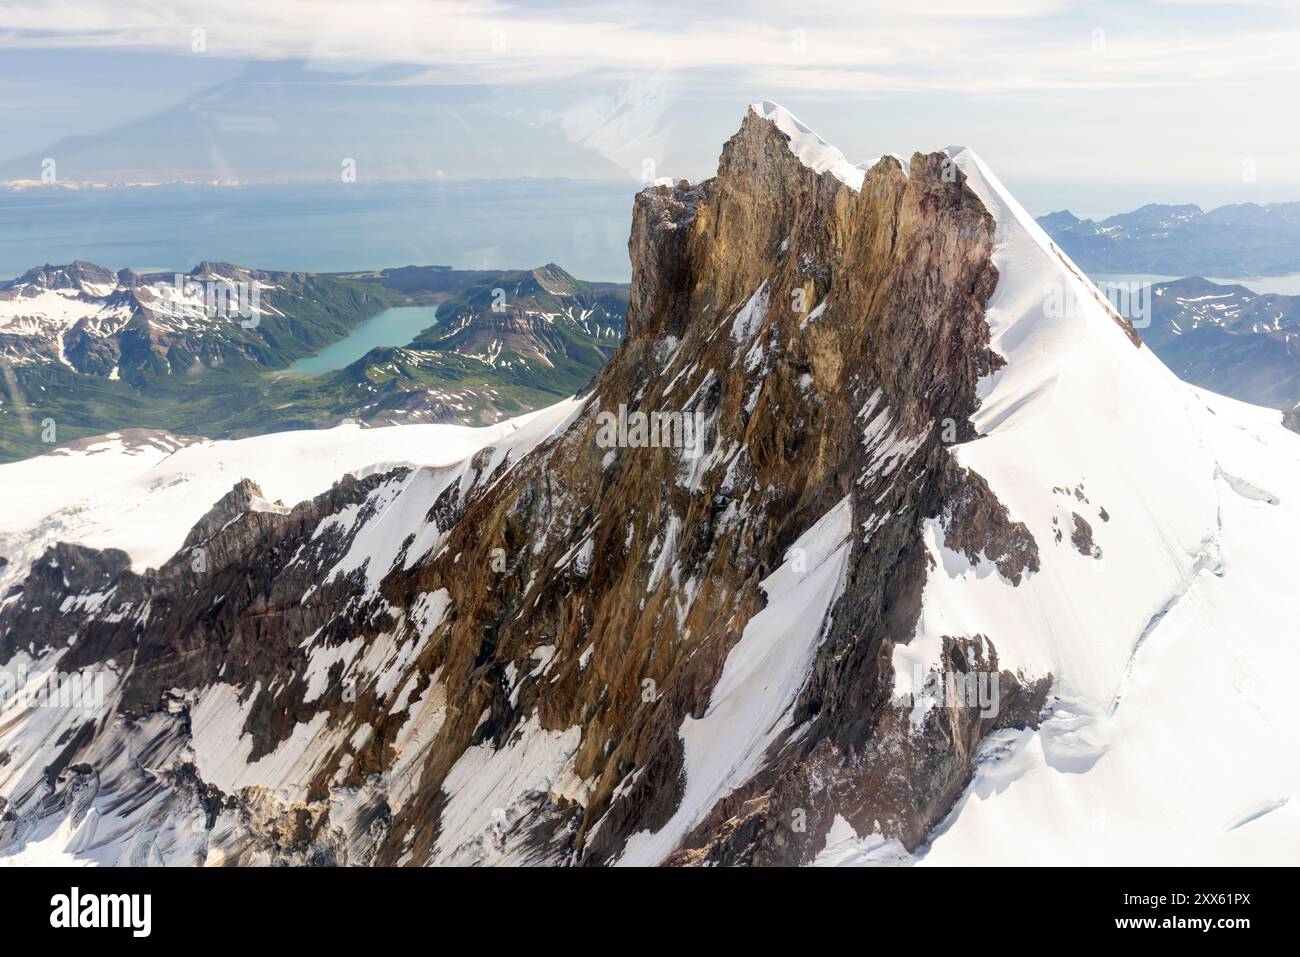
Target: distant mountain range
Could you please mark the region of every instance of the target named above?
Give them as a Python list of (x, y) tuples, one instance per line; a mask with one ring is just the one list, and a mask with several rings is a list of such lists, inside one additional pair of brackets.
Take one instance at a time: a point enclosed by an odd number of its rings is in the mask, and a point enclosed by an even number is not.
[(1180, 276), (1204, 275), (1215, 276), (1271, 275), (1300, 271), (1300, 202), (1261, 205), (1250, 203), (1222, 206), (1207, 212), (1195, 205), (1149, 204), (1131, 212), (1111, 216), (1099, 222), (1079, 218), (1067, 210), (1053, 212), (1036, 220), (1059, 246), (1086, 272), (1149, 273)]
[[(628, 287), (579, 281), (554, 264), (529, 271), (485, 271), (413, 266), (370, 273), (331, 275), (259, 271), (227, 263), (202, 263), (183, 276), (112, 271), (77, 261), (65, 266), (41, 266), (0, 285), (0, 461), (24, 457), (77, 437), (130, 427), (161, 428), (184, 434), (223, 437), (332, 425), (347, 417), (381, 425), (409, 421), (485, 424), (553, 402), (578, 390), (599, 370), (622, 338)], [(439, 305), (439, 321), (405, 347), (378, 347), (346, 367), (320, 376), (284, 375), (292, 364), (345, 337), (364, 321), (391, 306)]]
[(0, 355), (17, 366), (54, 365), (87, 376), (127, 381), (139, 389), (160, 377), (228, 366), (278, 367), (314, 353), (327, 344), (345, 336), (363, 315), (402, 301), (400, 294), (311, 274), (263, 272), (225, 263), (201, 263), (187, 274), (137, 274), (128, 269), (116, 273), (93, 264), (76, 262), (65, 266), (41, 266), (0, 285)]

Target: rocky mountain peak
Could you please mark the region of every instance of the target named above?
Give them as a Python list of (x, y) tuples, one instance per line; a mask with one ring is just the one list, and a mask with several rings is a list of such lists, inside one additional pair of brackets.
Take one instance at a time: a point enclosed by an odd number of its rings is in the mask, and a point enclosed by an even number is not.
[[(374, 861), (479, 859), (494, 852), (475, 823), (485, 808), (460, 809), (455, 783), (474, 754), (508, 762), (515, 748), (559, 748), (549, 791), (503, 796), (510, 846), (534, 860), (809, 860), (831, 810), (806, 789), (811, 774), (867, 789), (854, 824), (879, 818), (912, 847), (965, 781), (977, 742), (993, 725), (974, 711), (922, 733), (959, 737), (950, 762), (917, 774), (913, 795), (889, 794), (872, 785), (891, 765), (861, 758), (867, 742), (898, 731), (885, 650), (907, 640), (927, 570), (921, 530), (928, 519), (946, 522), (954, 549), (993, 561), (1015, 583), (1038, 569), (1038, 546), (981, 481), (957, 465), (944, 443), (972, 436), (977, 380), (997, 367), (982, 310), (995, 285), (993, 220), (944, 153), (920, 154), (854, 171), (784, 110), (750, 111), (723, 151), (715, 179), (650, 188), (637, 195), (631, 241), (633, 279), (626, 340), (563, 427), (545, 442), (503, 455), (487, 448), (453, 472), (373, 477), (283, 514), (252, 505), (258, 488), (239, 484), (188, 534), (186, 549), (204, 548), (207, 572), (185, 570), (186, 554), (153, 576), (133, 577), (82, 621), (78, 654), (121, 647), (127, 633), (147, 634), (149, 668), (135, 670), (122, 694), (137, 707), (188, 686), (200, 712), (213, 688), (239, 679), (257, 721), (243, 724), (256, 756), (280, 750), (298, 721), (323, 706), (337, 728), (368, 724), (373, 744), (362, 758), (325, 744), (302, 801), (324, 801), (333, 783), (356, 788), (403, 760), (423, 766), (416, 791), (387, 797), (391, 817), (363, 854)], [(358, 672), (355, 698), (318, 692), (308, 673), (355, 641), (405, 648), (397, 671), (377, 685)], [(787, 647), (773, 695), (727, 697), (723, 676), (772, 639)], [(726, 701), (739, 711), (727, 720), (754, 733), (719, 746), (707, 771), (678, 730)], [(447, 709), (416, 757), (391, 750), (415, 715), (392, 700), (399, 688), (423, 688)], [(1007, 676), (1001, 722), (1034, 722), (1042, 688)], [(720, 827), (735, 767), (750, 768), (744, 828)], [(814, 835), (801, 843), (771, 842), (794, 802), (811, 809)], [(401, 540), (401, 558), (370, 555), (361, 571), (334, 576), (361, 544)], [(997, 667), (993, 640), (954, 638), (951, 654)], [(624, 437), (610, 422), (653, 421), (654, 436)], [(193, 648), (230, 665), (219, 676), (196, 671)], [(34, 613), (20, 596), (6, 612), (14, 622)], [(547, 266), (531, 274), (543, 285), (564, 279)], [(240, 846), (259, 846), (257, 828), (241, 833)], [(327, 828), (305, 835), (308, 842), (332, 842)], [(143, 630), (135, 602), (152, 608)], [(650, 415), (675, 415), (667, 432)], [(791, 738), (796, 722), (814, 733)]]
[[(134, 840), (174, 857), (245, 862), (671, 864), (805, 864), (846, 839), (858, 853), (909, 861), (957, 810), (971, 780), (985, 773), (983, 796), (1034, 759), (1075, 775), (1097, 761), (1101, 716), (1143, 707), (1130, 682), (1138, 647), (1204, 575), (1219, 581), (1241, 509), (1277, 509), (1278, 497), (1234, 474), (1233, 455), (1201, 440), (1243, 442), (1120, 328), (1090, 286), (968, 149), (853, 165), (786, 111), (768, 102), (751, 109), (723, 149), (714, 179), (646, 188), (634, 201), (628, 335), (588, 391), (490, 432), (452, 459), (412, 442), (410, 462), (377, 464), (294, 506), (270, 506), (250, 481), (228, 489), (158, 570), (126, 568), (123, 556), (77, 553), (79, 592), (60, 594), (62, 553), (47, 552), (0, 609), (0, 632), (27, 629), (25, 652), (48, 661), (114, 666), (117, 720), (88, 728), (35, 723), (24, 764), (0, 769), (10, 808), (0, 846), (78, 812), (62, 773), (73, 765), (96, 768), (105, 814), (133, 814)], [(1078, 312), (1058, 315), (1043, 304), (1052, 283), (1083, 296)], [(106, 835), (96, 853), (109, 860), (130, 850)]]
[(94, 264), (82, 261), (75, 261), (65, 265), (54, 265), (46, 264), (29, 270), (21, 276), (0, 288), (27, 287), (52, 290), (69, 290), (102, 296), (116, 285), (116, 275), (109, 270)]
[(573, 294), (578, 287), (578, 280), (555, 263), (551, 262), (530, 271), (531, 275), (541, 289), (552, 294), (569, 295)]

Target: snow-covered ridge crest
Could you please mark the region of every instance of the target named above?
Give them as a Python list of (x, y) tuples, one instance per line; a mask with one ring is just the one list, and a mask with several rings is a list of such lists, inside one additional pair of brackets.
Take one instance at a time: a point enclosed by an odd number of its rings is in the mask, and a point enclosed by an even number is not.
[(790, 148), (803, 164), (818, 173), (828, 172), (855, 190), (860, 189), (866, 172), (849, 162), (841, 151), (826, 141), (782, 106), (770, 100), (764, 100), (751, 104), (750, 110), (759, 117), (772, 123), (780, 131), (788, 136)]
[(790, 149), (803, 164), (818, 173), (828, 172), (856, 191), (860, 190), (866, 173), (887, 155), (897, 161), (905, 173), (909, 172), (909, 160), (898, 153), (888, 153), (864, 163), (853, 165), (838, 148), (829, 143), (785, 108), (771, 100), (763, 100), (751, 104), (749, 108), (752, 113), (771, 123), (789, 138)]

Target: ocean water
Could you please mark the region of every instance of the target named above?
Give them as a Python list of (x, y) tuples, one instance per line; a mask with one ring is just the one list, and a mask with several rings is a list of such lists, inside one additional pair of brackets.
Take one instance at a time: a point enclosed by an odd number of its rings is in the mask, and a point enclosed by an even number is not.
[(347, 337), (330, 345), (315, 355), (298, 360), (285, 371), (292, 374), (317, 375), (345, 367), (375, 347), (408, 344), (418, 333), (435, 324), (437, 306), (388, 308), (357, 326)]
[(583, 280), (626, 281), (631, 277), (627, 249), (633, 199), (639, 185), (633, 182), (527, 179), (385, 183), (264, 184), (236, 187), (173, 185), (142, 188), (0, 190), (0, 279), (12, 278), (37, 265), (85, 260), (112, 269), (186, 271), (202, 260), (225, 261), (262, 269), (336, 272), (412, 265), (446, 265), (462, 268), (529, 268), (553, 261)]

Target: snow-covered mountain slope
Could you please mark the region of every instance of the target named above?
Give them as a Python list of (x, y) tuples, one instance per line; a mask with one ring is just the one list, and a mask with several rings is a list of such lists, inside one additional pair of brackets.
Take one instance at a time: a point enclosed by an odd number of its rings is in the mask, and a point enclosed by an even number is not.
[[(294, 522), (297, 511), (281, 503), (323, 494), (344, 471), (371, 484), (315, 525), (305, 546), (320, 559), (292, 594), (303, 599), (338, 575), (379, 562), (421, 557), (404, 538), (420, 524), (426, 496), (492, 479), (582, 409), (574, 399), (485, 429), (440, 425), (363, 429), (354, 426), (221, 442), (181, 442), (163, 433), (135, 432), (108, 436), (24, 462), (0, 466), (0, 482), (21, 496), (22, 507), (8, 514), (0, 548), (11, 561), (0, 569), (6, 584), (27, 578), (31, 561), (58, 543), (73, 543), (72, 562), (52, 562), (70, 591), (83, 584), (77, 561), (103, 542), (126, 551), (123, 564), (143, 571), (174, 557), (177, 568), (206, 571), (211, 536), (196, 543), (190, 529), (219, 523), (223, 533), (241, 519)], [(306, 724), (271, 755), (257, 759), (242, 728), (249, 710), (230, 684), (217, 683), (191, 701), (165, 693), (157, 711), (140, 721), (113, 719), (111, 732), (96, 736), (83, 753), (93, 771), (89, 781), (73, 772), (67, 794), (52, 815), (38, 800), (50, 794), (42, 782), (51, 758), (94, 715), (125, 711), (124, 684), (136, 664), (119, 659), (88, 671), (68, 669), (75, 631), (64, 648), (42, 646), (52, 635), (23, 623), (3, 631), (6, 684), (0, 684), (0, 811), (0, 864), (108, 864), (217, 863), (245, 828), (237, 819), (244, 810), (161, 784), (175, 767), (190, 767), (210, 786), (232, 793), (250, 787), (302, 799), (307, 775), (342, 741), (357, 742), (356, 733), (340, 735), (319, 718)], [(318, 696), (332, 666), (345, 658), (327, 647), (314, 652), (309, 638), (304, 672), (307, 702)], [(381, 677), (407, 664), (411, 648), (371, 646), (358, 663)], [(100, 592), (83, 590), (58, 611), (95, 611), (111, 603), (117, 583)], [(51, 707), (41, 703), (53, 676), (63, 689), (70, 706)], [(414, 616), (443, 614), (436, 595), (414, 609)], [(179, 739), (167, 716), (184, 712), (189, 729)], [(241, 858), (250, 863), (279, 859), (260, 850)], [(139, 618), (141, 632), (149, 629), (152, 610), (147, 601)], [(225, 495), (233, 481), (249, 488), (244, 497)], [(97, 802), (100, 781), (113, 782), (106, 802)], [(437, 543), (436, 531), (415, 544), (427, 551)], [(413, 743), (429, 733), (426, 726), (410, 730)], [(323, 535), (335, 548), (312, 544)], [(86, 678), (69, 686), (68, 675)], [(393, 772), (409, 774), (399, 761)]]
[[(935, 835), (922, 858), (928, 863), (1165, 863), (1285, 861), (1300, 855), (1300, 831), (1289, 803), (1300, 787), (1300, 768), (1286, 713), (1288, 672), (1300, 659), (1292, 639), (1299, 604), (1289, 588), (1289, 555), (1300, 535), (1300, 506), (1288, 493), (1300, 487), (1300, 442), (1280, 427), (1279, 414), (1194, 389), (1175, 378), (1147, 348), (1133, 349), (1102, 300), (972, 152), (950, 150), (974, 190), (999, 223), (994, 260), (1002, 279), (986, 311), (993, 348), (1009, 362), (981, 386), (981, 406), (971, 420), (982, 437), (955, 449), (960, 462), (978, 473), (1044, 548), (1042, 570), (1014, 590), (987, 568), (968, 566), (945, 549), (940, 524), (927, 528), (927, 545), (939, 570), (928, 582), (915, 640), (894, 653), (901, 685), (914, 664), (936, 661), (942, 634), (981, 632), (995, 637), (1004, 664), (1054, 676), (1052, 704), (1039, 731), (998, 731), (984, 747), (972, 786)], [(1087, 306), (1067, 318), (1043, 309), (1043, 290), (1069, 286)], [(1087, 523), (1086, 548), (1072, 540), (1080, 522)]]
[(35, 458), (0, 466), (0, 484), (13, 498), (13, 506), (0, 515), (0, 552), (9, 562), (0, 568), (0, 596), (21, 582), (34, 560), (56, 542), (124, 550), (136, 570), (159, 567), (181, 549), (188, 532), (233, 485), (246, 478), (258, 484), (264, 497), (259, 508), (283, 507), (320, 495), (346, 473), (361, 477), (402, 467), (444, 467), (465, 460), (485, 446), (535, 442), (535, 431), (565, 416), (573, 403), (563, 402), (547, 409), (479, 429), (440, 424), (365, 429), (353, 424), (326, 430), (279, 433), (232, 441), (182, 440), (159, 431), (133, 430), (75, 443)]
[[(634, 211), (627, 339), (586, 395), (495, 432), (394, 429), (224, 443), (130, 453), (121, 437), (103, 443), (105, 491), (63, 498), (95, 458), (94, 447), (9, 468), (48, 492), (5, 532), (21, 546), (0, 611), (0, 668), (103, 674), (105, 703), (91, 711), (18, 706), (0, 715), (0, 857), (179, 863), (634, 864), (1287, 861), (1295, 858), (1296, 742), (1287, 729), (1285, 681), (1300, 657), (1286, 631), (1298, 608), (1285, 580), (1300, 524), (1300, 440), (1270, 413), (1191, 389), (1168, 372), (968, 149), (853, 165), (778, 105), (760, 103), (724, 148), (715, 179), (643, 190)], [(1065, 313), (1049, 306), (1067, 294), (1085, 304)], [(331, 468), (356, 474), (329, 486)]]
[(1190, 864), (1287, 864), (1300, 856), (1300, 812), (1295, 803), (1300, 776), (1289, 712), (1296, 655), (1296, 606), (1287, 559), (1300, 529), (1288, 501), (1300, 469), (1300, 442), (1276, 429), (1275, 414), (1203, 393), (1192, 393), (1189, 404), (1215, 457), (1210, 466), (1216, 511), (1194, 556), (1166, 551), (1185, 570), (1166, 598), (1125, 649), (1124, 639), (1100, 643), (1092, 666), (1108, 678), (1086, 691), (1078, 667), (1060, 670), (1061, 697), (1037, 732), (999, 732), (990, 742), (967, 794), (939, 829), (921, 860), (925, 864), (1074, 862), (1087, 865)]

